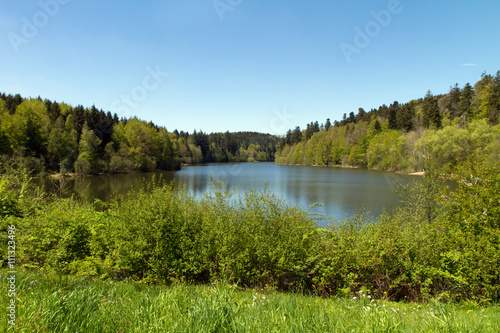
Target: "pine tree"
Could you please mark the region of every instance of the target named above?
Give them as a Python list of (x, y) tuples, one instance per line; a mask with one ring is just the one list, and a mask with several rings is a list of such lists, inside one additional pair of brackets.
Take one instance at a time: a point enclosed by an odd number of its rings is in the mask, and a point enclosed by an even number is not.
[(332, 126), (330, 119), (331, 118), (327, 118), (324, 128), (326, 132), (327, 131), (328, 133), (328, 131)]
[(459, 116), (459, 110), (461, 94), (461, 91), (457, 83), (454, 87), (450, 87), (450, 91), (448, 95), (445, 100), (444, 106), (450, 116), (450, 119), (453, 119)]
[(411, 131), (413, 128), (413, 119), (415, 115), (414, 108), (411, 104), (404, 104), (399, 111), (396, 116), (397, 120), (397, 128), (403, 130), (407, 132)]
[(430, 91), (428, 91), (424, 99), (423, 106), (423, 125), (426, 129), (430, 127), (441, 128), (442, 126), (442, 118), (439, 111), (439, 106), (437, 98), (432, 95)]
[(474, 94), (474, 88), (469, 84), (471, 83), (467, 83), (462, 90), (460, 95), (460, 99), (458, 109), (458, 114), (462, 119), (462, 125), (465, 127), (468, 123), (472, 114), (471, 105), (472, 105), (472, 101)]
[(302, 133), (299, 126), (297, 126), (292, 133), (291, 138), (291, 145), (297, 144), (297, 143), (301, 142), (302, 138)]
[(397, 115), (399, 112), (399, 104), (396, 100), (394, 103), (390, 105), (388, 113), (390, 113), (388, 115), (389, 129), (400, 129), (398, 126), (397, 119)]

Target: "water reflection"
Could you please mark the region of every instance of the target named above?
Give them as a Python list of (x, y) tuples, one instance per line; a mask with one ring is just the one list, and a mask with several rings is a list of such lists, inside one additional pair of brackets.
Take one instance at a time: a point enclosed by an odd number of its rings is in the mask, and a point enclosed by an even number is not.
[(398, 175), (387, 172), (358, 169), (282, 166), (271, 163), (234, 163), (230, 164), (212, 164), (200, 166), (184, 167), (180, 171), (111, 175), (55, 180), (43, 179), (38, 182), (48, 190), (64, 196), (75, 194), (87, 200), (99, 199), (108, 202), (114, 193), (125, 195), (131, 188), (139, 188), (155, 178), (168, 182), (173, 181), (179, 187), (186, 185), (195, 196), (200, 198), (208, 191), (212, 191), (211, 182), (222, 181), (228, 190), (240, 186), (236, 193), (243, 193), (244, 188), (264, 189), (265, 185), (277, 195), (282, 197), (288, 202), (306, 209), (315, 202), (322, 203), (323, 207), (315, 207), (311, 212), (339, 218), (358, 213), (363, 206), (375, 216), (379, 215), (385, 210), (391, 211), (399, 202), (395, 190), (397, 182), (408, 183), (420, 178), (414, 176)]

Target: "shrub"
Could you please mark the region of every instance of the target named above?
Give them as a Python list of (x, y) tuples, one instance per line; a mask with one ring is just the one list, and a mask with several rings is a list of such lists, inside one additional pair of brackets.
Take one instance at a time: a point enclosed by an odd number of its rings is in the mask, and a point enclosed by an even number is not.
[(27, 178), (3, 178), (0, 182), (1, 215), (4, 241), (8, 224), (16, 224), (19, 249), (17, 260), (26, 267), (79, 275), (119, 279), (127, 278), (150, 283), (183, 279), (203, 283), (221, 279), (247, 287), (268, 285), (284, 290), (312, 290), (322, 295), (352, 295), (362, 290), (376, 297), (403, 300), (449, 299), (453, 300), (468, 299), (487, 302), (498, 301), (500, 289), (500, 180), (499, 165), (493, 166), (481, 160), (472, 160), (456, 170), (457, 189), (450, 193), (438, 180), (429, 176), (411, 186), (400, 186), (401, 205), (391, 213), (382, 215), (376, 220), (368, 219), (363, 212), (327, 228), (318, 228), (307, 213), (287, 204), (268, 190), (247, 190), (243, 196), (236, 196), (219, 183), (201, 199), (197, 199), (185, 188), (177, 189), (171, 184), (162, 186), (154, 182), (147, 187), (129, 193), (127, 197), (116, 197), (112, 203), (95, 202), (89, 205), (70, 199), (41, 199), (28, 190)]
[(464, 165), (458, 168), (454, 177), (458, 183), (458, 189), (448, 197), (445, 203), (449, 208), (449, 212), (442, 220), (440, 225), (447, 233), (449, 237), (449, 243), (448, 250), (443, 253), (443, 273), (454, 279), (457, 297), (464, 298), (475, 298), (485, 301), (498, 300), (500, 293), (500, 277), (499, 273), (500, 261), (500, 162), (492, 166), (481, 158), (472, 158)]

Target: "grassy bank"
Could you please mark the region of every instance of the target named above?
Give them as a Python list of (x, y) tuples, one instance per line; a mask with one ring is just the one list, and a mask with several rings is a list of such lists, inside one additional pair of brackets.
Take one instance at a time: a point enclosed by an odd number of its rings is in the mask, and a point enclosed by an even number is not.
[[(499, 306), (479, 307), (473, 303), (449, 304), (434, 302), (423, 304), (401, 302), (397, 303), (382, 299), (375, 300), (363, 292), (348, 298), (320, 298), (297, 293), (293, 294), (277, 292), (265, 286), (261, 289), (242, 289), (227, 283), (214, 283), (210, 285), (192, 285), (184, 283), (175, 283), (169, 286), (161, 285), (154, 286), (133, 282), (92, 281), (46, 274), (20, 273), (18, 277), (18, 303), (16, 332), (160, 332), (498, 332), (500, 328), (500, 310)], [(0, 331), (7, 331), (6, 320), (1, 320)], [(5, 297), (0, 308), (6, 308)], [(2, 282), (7, 274), (1, 272)]]

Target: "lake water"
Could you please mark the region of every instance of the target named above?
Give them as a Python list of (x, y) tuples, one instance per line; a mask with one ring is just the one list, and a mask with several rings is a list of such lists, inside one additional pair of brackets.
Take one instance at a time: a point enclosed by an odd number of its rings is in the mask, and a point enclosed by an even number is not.
[(310, 211), (341, 219), (347, 215), (351, 216), (359, 212), (360, 208), (364, 206), (372, 215), (377, 216), (384, 212), (384, 207), (388, 211), (392, 210), (399, 203), (395, 188), (397, 183), (410, 183), (421, 178), (417, 176), (399, 175), (389, 172), (358, 169), (288, 166), (277, 165), (273, 163), (230, 163), (183, 167), (180, 171), (92, 176), (88, 176), (82, 179), (66, 179), (61, 182), (44, 179), (39, 181), (47, 190), (60, 192), (67, 196), (71, 193), (75, 193), (89, 200), (97, 198), (108, 202), (114, 193), (125, 194), (133, 187), (137, 188), (154, 178), (160, 176), (168, 182), (174, 181), (177, 186), (187, 185), (190, 191), (198, 197), (203, 196), (206, 191), (211, 191), (211, 181), (223, 181), (228, 189), (239, 188), (236, 193), (243, 193), (243, 188), (264, 189), (267, 183), (269, 189), (292, 205), (297, 205), (305, 209), (314, 203), (324, 204), (320, 207), (315, 207)]

